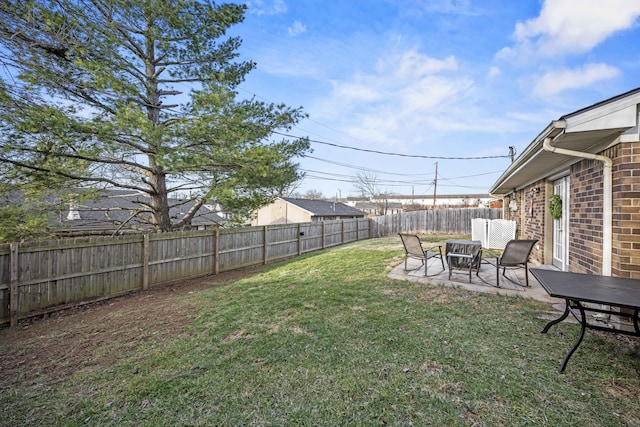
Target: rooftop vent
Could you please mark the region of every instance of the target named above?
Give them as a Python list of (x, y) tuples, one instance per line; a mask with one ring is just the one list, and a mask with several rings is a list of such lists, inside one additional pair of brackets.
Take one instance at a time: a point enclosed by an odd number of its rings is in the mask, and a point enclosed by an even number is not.
[(72, 203), (66, 219), (69, 220), (79, 220), (82, 218), (81, 217), (76, 205)]

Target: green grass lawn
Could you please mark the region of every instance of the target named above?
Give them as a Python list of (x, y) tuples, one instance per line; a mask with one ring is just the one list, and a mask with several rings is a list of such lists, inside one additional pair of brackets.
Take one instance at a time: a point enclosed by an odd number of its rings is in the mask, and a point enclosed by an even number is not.
[[(142, 342), (134, 348), (119, 349), (97, 344), (90, 354), (91, 363), (84, 364), (62, 381), (42, 387), (43, 380), (16, 381), (0, 388), (0, 424), (8, 426), (28, 425), (271, 426), (610, 426), (640, 425), (640, 359), (636, 341), (589, 332), (564, 374), (557, 373), (561, 360), (579, 332), (576, 324), (562, 323), (545, 334), (539, 333), (547, 321), (537, 316), (551, 308), (541, 302), (387, 279), (389, 270), (402, 262), (402, 247), (397, 237), (364, 241), (307, 255), (260, 269), (249, 277), (174, 296), (177, 304), (191, 311), (189, 323), (181, 326), (181, 332), (162, 340)], [(51, 337), (35, 336), (29, 345), (55, 342)], [(1, 345), (0, 358), (11, 349)], [(0, 344), (9, 330), (0, 330)], [(52, 375), (44, 366), (39, 376)], [(65, 346), (63, 338), (56, 345)]]

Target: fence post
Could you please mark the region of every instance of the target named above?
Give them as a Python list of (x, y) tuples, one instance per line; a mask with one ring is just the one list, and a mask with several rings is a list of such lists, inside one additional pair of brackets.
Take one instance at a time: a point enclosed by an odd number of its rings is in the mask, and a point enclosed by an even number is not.
[(268, 261), (268, 253), (267, 255), (268, 247), (268, 243), (267, 239), (268, 235), (267, 230), (267, 226), (265, 225), (263, 229), (263, 240), (264, 244), (263, 249), (263, 265), (266, 265)]
[(149, 284), (149, 259), (150, 253), (149, 235), (144, 233), (143, 238), (143, 264), (142, 285), (142, 289), (147, 291)]
[(325, 220), (321, 221), (322, 225), (322, 241), (321, 245), (322, 249), (325, 249), (326, 245), (326, 231)]
[(214, 238), (214, 274), (217, 275), (219, 274), (219, 257), (220, 253), (219, 252), (219, 226), (220, 225), (216, 224)]
[(18, 319), (18, 306), (19, 308), (18, 300), (19, 296), (18, 289), (19, 274), (18, 269), (19, 265), (18, 263), (19, 243), (11, 243), (10, 246), (10, 287), (9, 293), (10, 305), (10, 326), (13, 327), (17, 325)]

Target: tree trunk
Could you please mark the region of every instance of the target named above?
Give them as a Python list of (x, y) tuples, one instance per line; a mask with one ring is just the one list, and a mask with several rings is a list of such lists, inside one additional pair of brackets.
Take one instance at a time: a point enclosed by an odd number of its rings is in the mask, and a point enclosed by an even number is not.
[[(151, 201), (153, 223), (157, 231), (168, 231), (172, 229), (172, 224), (170, 215), (166, 181), (166, 176), (162, 167), (157, 165), (156, 161), (155, 154), (149, 154), (149, 162), (152, 172), (151, 180), (152, 191), (150, 195)], [(160, 125), (160, 98), (158, 84), (156, 75), (155, 40), (147, 33), (146, 46), (145, 71), (146, 73), (147, 101), (147, 118), (152, 124), (152, 129)], [(157, 153), (161, 146), (162, 141), (155, 140), (156, 136), (152, 133), (148, 137), (148, 144), (150, 149), (150, 153)], [(147, 31), (155, 27), (154, 21), (147, 21)]]
[(155, 191), (151, 195), (151, 201), (153, 224), (157, 231), (167, 231), (171, 230), (171, 219), (169, 210), (169, 206), (166, 183), (166, 178), (164, 174), (158, 173), (152, 177), (152, 185)]

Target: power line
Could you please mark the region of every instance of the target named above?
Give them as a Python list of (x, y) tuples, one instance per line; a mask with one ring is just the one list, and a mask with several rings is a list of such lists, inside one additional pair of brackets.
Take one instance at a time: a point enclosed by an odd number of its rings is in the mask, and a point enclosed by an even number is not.
[[(411, 177), (432, 176), (433, 172), (413, 174), (397, 173), (392, 172), (388, 172), (350, 164), (308, 155), (304, 157), (323, 162), (340, 166), (353, 169), (382, 174), (387, 175), (404, 176)], [(497, 171), (486, 172), (470, 175), (461, 176), (450, 178), (453, 179), (463, 179), (489, 175), (498, 174), (503, 172), (503, 170), (499, 170)], [(322, 173), (321, 171), (316, 173)]]
[(308, 155), (305, 155), (304, 157), (327, 163), (328, 163), (348, 168), (353, 169), (369, 172), (389, 175), (404, 176), (413, 176), (417, 177), (422, 176), (432, 175), (432, 173), (408, 174), (388, 172), (382, 171), (361, 166), (353, 165), (346, 163), (336, 161), (317, 157)]
[[(515, 153), (513, 147), (509, 147), (510, 151), (508, 155), (484, 156), (458, 157), (440, 156), (413, 155), (407, 154), (387, 152), (375, 150), (359, 148), (345, 145), (312, 139), (308, 139), (310, 142), (346, 149), (363, 152), (367, 152), (376, 154), (402, 157), (409, 158), (435, 159), (448, 160), (479, 160), (503, 158), (510, 158), (513, 162), (513, 156)], [(268, 102), (273, 102), (261, 96), (251, 92), (243, 88), (238, 87), (238, 89), (250, 94), (255, 97), (260, 98)], [(275, 131), (272, 133), (292, 138), (302, 138), (302, 137)], [(311, 119), (306, 119), (331, 130), (336, 131), (338, 130)]]
[[(409, 158), (452, 160), (479, 160), (503, 158), (509, 158), (512, 160), (516, 150), (512, 147), (508, 147), (510, 151), (508, 155), (491, 156), (459, 157), (412, 155), (359, 148), (335, 143), (307, 138), (309, 142), (326, 145), (338, 148), (377, 154)], [(387, 172), (320, 158), (313, 156), (307, 155), (303, 157), (348, 168), (370, 172), (390, 175), (403, 176), (412, 176), (417, 177), (425, 175), (429, 175), (432, 173), (418, 174), (406, 174)], [(327, 175), (325, 177), (314, 175), (306, 174), (306, 178), (329, 181), (342, 182), (352, 182), (352, 179), (346, 179), (346, 175), (318, 171), (306, 170), (309, 172), (323, 175)], [(480, 188), (482, 187), (465, 186), (453, 183), (452, 179), (463, 179), (495, 174), (503, 171), (495, 171), (457, 177), (451, 179), (443, 178), (445, 181), (450, 182), (455, 185), (440, 184), (446, 187), (475, 188)], [(434, 181), (409, 181), (405, 184), (391, 184), (405, 182), (388, 180), (379, 184), (394, 187), (424, 185), (434, 186)], [(318, 125), (337, 132), (339, 131), (331, 127), (311, 119), (306, 118)], [(250, 94), (254, 97), (260, 98), (268, 102), (272, 101), (239, 87), (239, 89)], [(272, 132), (279, 135), (292, 138), (301, 138), (301, 137), (285, 133), (277, 132)], [(351, 138), (357, 141), (364, 142), (363, 141), (348, 135)], [(333, 176), (336, 178), (330, 178), (327, 176)], [(305, 131), (304, 129), (297, 127), (299, 129)]]
[[(310, 179), (335, 182), (353, 183), (353, 179), (347, 179), (331, 178), (320, 176), (312, 175), (307, 173), (304, 178), (306, 179)], [(433, 186), (433, 182), (428, 183), (409, 183), (393, 184), (389, 183), (381, 184), (385, 187), (413, 187), (417, 185), (426, 187), (426, 191)]]
[[(415, 180), (411, 181), (403, 180), (393, 180), (377, 179), (376, 182), (381, 185), (386, 185), (390, 183), (408, 185), (430, 185), (433, 181), (432, 179), (426, 180)], [(317, 174), (321, 174), (334, 177), (341, 178), (348, 178), (352, 182), (354, 181), (354, 177), (352, 175), (348, 175), (335, 173), (319, 171), (307, 169), (300, 169), (303, 171)]]
[[(511, 155), (486, 156), (468, 157), (457, 157), (437, 156), (415, 155), (387, 152), (360, 148), (311, 139), (307, 140), (311, 142), (345, 149), (363, 152), (367, 152), (377, 154), (411, 158), (435, 159), (448, 160), (479, 160), (484, 159), (507, 158), (511, 158)], [(287, 137), (301, 139), (302, 137), (275, 131), (272, 133)]]

